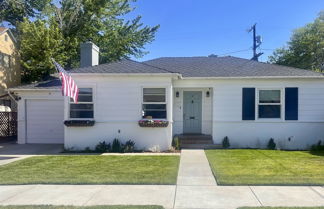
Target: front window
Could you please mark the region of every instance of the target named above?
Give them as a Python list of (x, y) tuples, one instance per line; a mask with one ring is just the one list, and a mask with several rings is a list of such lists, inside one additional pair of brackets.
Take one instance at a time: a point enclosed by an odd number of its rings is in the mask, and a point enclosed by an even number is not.
[(281, 91), (279, 90), (259, 90), (258, 105), (258, 118), (262, 119), (263, 118), (281, 118)]
[(72, 99), (70, 101), (70, 118), (75, 119), (92, 119), (94, 116), (94, 112), (93, 93), (93, 89), (91, 88), (79, 88), (78, 100), (78, 104), (74, 103)]
[(0, 66), (2, 66), (8, 68), (10, 67), (11, 57), (11, 56), (0, 52)]
[(166, 89), (164, 88), (143, 88), (143, 96), (142, 113), (143, 118), (154, 119), (166, 119), (167, 117), (166, 102)]

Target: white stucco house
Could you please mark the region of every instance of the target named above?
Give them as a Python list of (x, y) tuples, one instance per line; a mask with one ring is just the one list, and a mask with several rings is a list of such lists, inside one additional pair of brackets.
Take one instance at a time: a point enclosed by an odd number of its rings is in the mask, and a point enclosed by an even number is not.
[[(226, 135), (229, 139), (232, 147), (265, 147), (270, 138), (274, 139), (280, 148), (291, 149), (304, 149), (324, 138), (324, 76), (320, 73), (305, 70), (258, 62), (229, 56), (225, 57), (165, 57), (142, 62), (131, 61), (126, 59), (118, 62), (98, 65), (98, 49), (93, 43), (86, 43), (81, 50), (81, 68), (70, 70), (71, 74), (80, 89), (79, 96), (79, 103), (75, 104), (65, 97), (61, 96), (61, 81), (56, 78), (43, 82), (11, 88), (10, 92), (18, 98), (18, 143), (64, 143), (65, 147), (79, 149), (92, 148), (101, 141), (111, 141), (115, 138), (125, 141), (130, 139), (135, 141), (137, 149), (149, 149), (155, 146), (162, 150), (169, 149), (174, 135), (191, 134), (191, 141), (200, 136), (209, 136), (215, 144), (220, 144)], [(169, 122), (166, 127), (141, 127), (138, 122), (147, 118)]]

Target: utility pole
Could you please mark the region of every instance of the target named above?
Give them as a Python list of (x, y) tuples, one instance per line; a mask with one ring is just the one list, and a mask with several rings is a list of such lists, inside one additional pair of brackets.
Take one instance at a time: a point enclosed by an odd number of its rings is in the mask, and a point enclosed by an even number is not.
[(256, 23), (247, 31), (249, 32), (253, 31), (253, 57), (250, 59), (253, 60), (258, 61), (258, 57), (262, 55), (263, 53), (264, 52), (257, 53), (257, 49), (261, 44), (262, 43), (261, 36), (258, 35), (257, 37), (256, 32)]

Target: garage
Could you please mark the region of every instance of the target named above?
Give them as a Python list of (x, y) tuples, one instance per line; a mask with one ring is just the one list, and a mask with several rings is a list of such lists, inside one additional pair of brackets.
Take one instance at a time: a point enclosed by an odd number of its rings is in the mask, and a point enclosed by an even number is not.
[(63, 100), (39, 99), (26, 99), (26, 116), (27, 120), (26, 121), (27, 125), (26, 132), (26, 143), (30, 143), (30, 144), (34, 143), (57, 144), (64, 144), (64, 127), (63, 123), (64, 117), (64, 105)]

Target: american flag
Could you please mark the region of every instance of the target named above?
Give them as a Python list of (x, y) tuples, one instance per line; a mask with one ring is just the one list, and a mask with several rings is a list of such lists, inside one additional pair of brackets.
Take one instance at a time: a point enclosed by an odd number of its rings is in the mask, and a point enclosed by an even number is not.
[(75, 82), (72, 78), (67, 71), (63, 70), (65, 69), (53, 59), (53, 64), (54, 62), (55, 67), (59, 72), (62, 83), (62, 94), (63, 96), (67, 96), (73, 99), (73, 100), (76, 104), (78, 100), (78, 94), (79, 90)]

